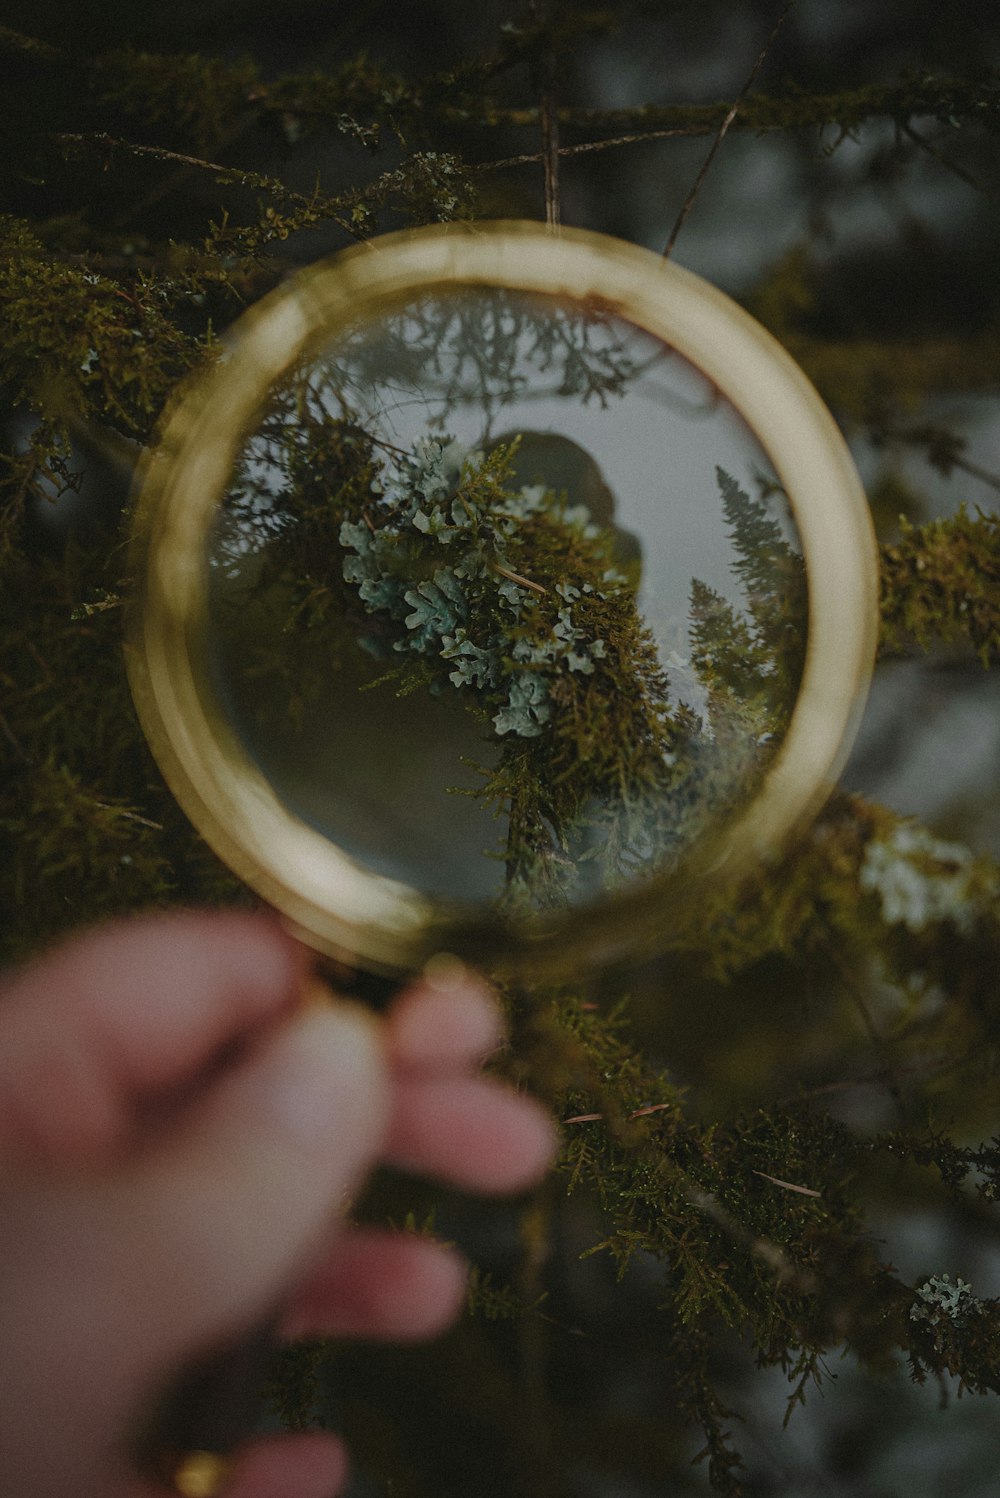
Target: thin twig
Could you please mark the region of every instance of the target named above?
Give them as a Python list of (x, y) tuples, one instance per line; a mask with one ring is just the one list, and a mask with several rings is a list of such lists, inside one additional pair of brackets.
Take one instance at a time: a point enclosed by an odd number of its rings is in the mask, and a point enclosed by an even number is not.
[(100, 147), (110, 150), (121, 150), (137, 156), (144, 156), (164, 162), (178, 164), (191, 168), (210, 171), (232, 179), (239, 178), (249, 181), (253, 180), (253, 185), (262, 185), (264, 180), (259, 174), (220, 164), (162, 147), (123, 140), (109, 135), (105, 132), (80, 133), (76, 132), (58, 132), (52, 138), (60, 143)]
[[(644, 142), (682, 137), (687, 138), (698, 137), (707, 133), (701, 127), (680, 126), (628, 134), (592, 141), (559, 146), (556, 154), (560, 157), (571, 157)], [(543, 152), (532, 152), (481, 163), (469, 164), (469, 171), (483, 173), (503, 170), (522, 165), (537, 164), (543, 160)]]
[[(541, 136), (546, 222), (550, 229), (557, 230), (560, 220), (559, 156), (558, 117), (553, 90), (554, 73), (551, 41), (546, 41), (544, 54), (536, 63), (533, 69), (534, 80), (539, 89), (539, 119)], [(530, 14), (540, 29), (544, 23), (542, 0), (530, 0)]]
[[(530, 1491), (534, 1498), (547, 1498), (555, 1489), (547, 1478), (554, 1465), (551, 1421), (547, 1418), (549, 1399), (546, 1375), (547, 1361), (547, 1340), (543, 1319), (530, 1317), (521, 1317), (518, 1332), (520, 1406), (522, 1425), (520, 1437), (526, 1468), (530, 1473)], [(553, 1234), (556, 1203), (552, 1183), (545, 1183), (521, 1213), (519, 1234), (521, 1253), (515, 1287), (523, 1303), (536, 1306), (547, 1297), (543, 1269), (554, 1251)]]
[(559, 156), (557, 116), (551, 91), (547, 90), (541, 99), (541, 128), (543, 148), (544, 188), (545, 199), (546, 221), (550, 229), (558, 229), (560, 217)]
[(998, 204), (998, 195), (987, 188), (965, 168), (948, 156), (928, 140), (909, 123), (905, 123), (902, 128), (905, 135), (940, 164), (992, 204)]
[(1000, 477), (991, 471), (969, 460), (958, 457), (953, 460), (953, 466), (963, 472), (977, 479), (1000, 493)]
[[(317, 189), (310, 198), (288, 187), (278, 179), (240, 168), (221, 164), (161, 147), (142, 144), (113, 137), (104, 132), (86, 134), (62, 132), (52, 135), (54, 140), (61, 143), (103, 148), (108, 151), (120, 150), (138, 157), (143, 157), (179, 166), (181, 178), (188, 170), (207, 171), (216, 174), (217, 180), (239, 187), (269, 193), (284, 203), (318, 210), (320, 216), (330, 219), (357, 239), (359, 231), (337, 210), (350, 204), (350, 195), (332, 198), (322, 196)], [(179, 180), (177, 174), (170, 174), (169, 183)], [(124, 220), (115, 225), (121, 227)]]
[(807, 1103), (820, 1097), (872, 1088), (885, 1089), (894, 1077), (900, 1080), (907, 1077), (915, 1077), (927, 1079), (941, 1075), (957, 1064), (957, 1058), (945, 1057), (897, 1068), (891, 1076), (884, 1067), (868, 1075), (834, 1081), (790, 1093), (778, 1099), (774, 1106), (779, 1111)]
[(45, 674), (50, 679), (54, 674), (51, 667), (32, 640), (26, 638), (24, 642), (25, 647), (35, 662)]
[(707, 156), (677, 217), (663, 254), (664, 259), (669, 258), (684, 224), (695, 202), (716, 155), (746, 96), (751, 89), (795, 1), (789, 0), (770, 35), (743, 87), (731, 106), (711, 146)]
[(125, 819), (154, 830), (163, 831), (163, 825), (128, 809), (105, 802), (97, 798), (87, 798), (91, 804), (104, 810), (112, 812)]
[(30, 763), (30, 757), (11, 727), (2, 712), (0, 712), (0, 730), (18, 755), (26, 763)]
[(891, 1053), (890, 1046), (876, 1024), (856, 974), (851, 971), (843, 957), (834, 959), (849, 998), (859, 1015), (875, 1056), (883, 1063), (877, 1069), (884, 1074), (886, 1091), (900, 1116), (905, 1116), (904, 1091), (901, 1073)]

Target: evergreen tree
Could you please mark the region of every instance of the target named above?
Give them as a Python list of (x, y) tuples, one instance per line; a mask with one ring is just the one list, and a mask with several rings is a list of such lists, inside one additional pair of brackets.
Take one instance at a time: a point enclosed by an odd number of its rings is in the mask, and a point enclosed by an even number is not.
[[(888, 18), (799, 0), (747, 89), (742, 84), (780, 15), (778, 7), (628, 3), (416, 7), (399, 15), (358, 4), (309, 52), (330, 7), (181, 7), (130, 20), (103, 6), (6, 6), (0, 220), (4, 447), (0, 467), (0, 858), (5, 960), (17, 960), (69, 928), (141, 907), (251, 899), (191, 829), (163, 783), (135, 720), (121, 661), (129, 475), (178, 382), (217, 356), (225, 326), (296, 266), (392, 227), (481, 217), (558, 215), (664, 247), (677, 214), (679, 256), (719, 191), (716, 235), (760, 269), (734, 289), (803, 366), (862, 455), (882, 542), (882, 681), (928, 652), (938, 671), (974, 684), (1000, 653), (1000, 480), (976, 448), (960, 404), (985, 413), (1000, 384), (1000, 315), (995, 266), (1000, 29), (992, 8), (969, 0), (941, 10), (909, 0)], [(995, 1065), (1000, 1031), (1000, 874), (995, 783), (977, 783), (969, 815), (922, 822), (851, 789), (859, 763), (788, 858), (735, 900), (710, 889), (658, 959), (581, 984), (505, 990), (513, 1041), (499, 1065), (545, 1098), (565, 1126), (561, 1168), (537, 1199), (495, 1212), (387, 1177), (373, 1187), (365, 1213), (470, 1240), (475, 1261), (467, 1322), (437, 1346), (418, 1352), (315, 1346), (289, 1349), (275, 1368), (270, 1404), (289, 1426), (330, 1420), (348, 1433), (366, 1492), (485, 1498), (624, 1493), (846, 1493), (847, 1458), (811, 1424), (816, 1460), (800, 1469), (774, 1411), (786, 1398), (792, 1432), (877, 1386), (881, 1416), (865, 1416), (872, 1492), (903, 1486), (909, 1435), (969, 1443), (964, 1492), (990, 1492), (993, 1461), (975, 1466), (979, 1404), (936, 1411), (908, 1383), (992, 1398), (1000, 1394), (1000, 1300), (994, 1295), (1000, 1178)], [(761, 745), (777, 732), (806, 645), (793, 608), (803, 580), (765, 484), (754, 498), (723, 472), (719, 500), (735, 545), (738, 604), (695, 579), (687, 640), (705, 708), (667, 691), (624, 600), (614, 661), (605, 613), (548, 662), (525, 656), (517, 672), (439, 587), (401, 605), (381, 585), (378, 538), (360, 516), (386, 463), (343, 422), (281, 431), (296, 517), (272, 555), (280, 604), (295, 630), (370, 596), (369, 625), (407, 671), (465, 682), (510, 746), (487, 794), (523, 797), (517, 876), (563, 840), (595, 789), (558, 776), (539, 744), (553, 682), (583, 710), (600, 674), (617, 674), (650, 742), (669, 734), (706, 782), (714, 774), (703, 723)], [(752, 197), (734, 204), (728, 152), (751, 182), (780, 138), (801, 230), (762, 258)], [(899, 226), (875, 253), (837, 217), (842, 196), (878, 201)], [(524, 493), (502, 441), (469, 482)], [(560, 346), (561, 378), (612, 384), (623, 375)], [(479, 618), (500, 617), (508, 575), (483, 565)], [(494, 564), (516, 574), (529, 516), (522, 507)], [(923, 204), (948, 191), (963, 234), (948, 235)], [(548, 603), (518, 595), (526, 652)], [(315, 483), (318, 466), (340, 476), (341, 513)], [(590, 764), (609, 777), (608, 740), (595, 731)], [(691, 202), (682, 201), (712, 143), (722, 144)], [(629, 67), (649, 93), (621, 100)], [(498, 341), (486, 361), (500, 378), (506, 353)], [(647, 62), (664, 55), (668, 87)]]

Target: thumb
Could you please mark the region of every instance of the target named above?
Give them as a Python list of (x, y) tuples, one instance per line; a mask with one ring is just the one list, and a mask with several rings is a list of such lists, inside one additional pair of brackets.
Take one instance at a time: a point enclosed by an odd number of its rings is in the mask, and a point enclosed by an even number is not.
[[(212, 1343), (252, 1322), (278, 1301), (380, 1152), (390, 1116), (390, 1086), (376, 1021), (356, 1007), (337, 1002), (300, 1012), (218, 1079), (155, 1148), (106, 1180), (106, 1212), (117, 1245), (117, 1305), (131, 1308), (131, 1337), (142, 1336), (142, 1357), (162, 1361)], [(119, 1334), (128, 1341), (129, 1324)]]

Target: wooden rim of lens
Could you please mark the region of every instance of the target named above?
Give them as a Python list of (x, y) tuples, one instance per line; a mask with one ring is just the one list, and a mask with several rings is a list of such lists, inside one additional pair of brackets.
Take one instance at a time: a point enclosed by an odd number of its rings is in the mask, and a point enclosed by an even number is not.
[[(698, 277), (638, 247), (585, 231), (554, 232), (530, 222), (426, 229), (391, 235), (320, 263), (269, 295), (240, 319), (219, 359), (175, 400), (139, 473), (133, 558), (137, 589), (130, 611), (128, 670), (143, 728), (174, 795), (215, 852), (317, 949), (380, 972), (413, 971), (437, 950), (455, 950), (490, 968), (515, 963), (554, 971), (604, 962), (654, 948), (669, 939), (678, 909), (706, 879), (734, 878), (771, 860), (828, 795), (855, 733), (873, 663), (877, 628), (877, 563), (867, 501), (845, 442), (813, 386), (774, 338), (729, 298)], [(237, 454), (273, 386), (313, 350), (418, 295), (464, 288), (503, 288), (601, 308), (665, 342), (702, 372), (741, 416), (767, 454), (790, 502), (804, 554), (809, 596), (806, 664), (787, 735), (747, 809), (675, 873), (651, 876), (629, 893), (562, 912), (549, 929), (519, 933), (490, 916), (435, 902), (416, 889), (370, 872), (287, 810), (242, 747), (211, 690), (201, 653), (206, 632), (208, 539)]]

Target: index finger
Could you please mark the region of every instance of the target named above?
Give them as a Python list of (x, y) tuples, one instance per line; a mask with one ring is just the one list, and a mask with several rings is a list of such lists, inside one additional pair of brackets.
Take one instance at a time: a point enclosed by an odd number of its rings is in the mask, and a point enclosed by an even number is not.
[(276, 1019), (298, 1000), (308, 959), (268, 913), (230, 912), (174, 912), (122, 921), (75, 937), (0, 982), (0, 1155), (28, 1153), (66, 1164), (99, 1157), (117, 1144), (133, 1122), (138, 1105), (194, 1081), (224, 1048)]

